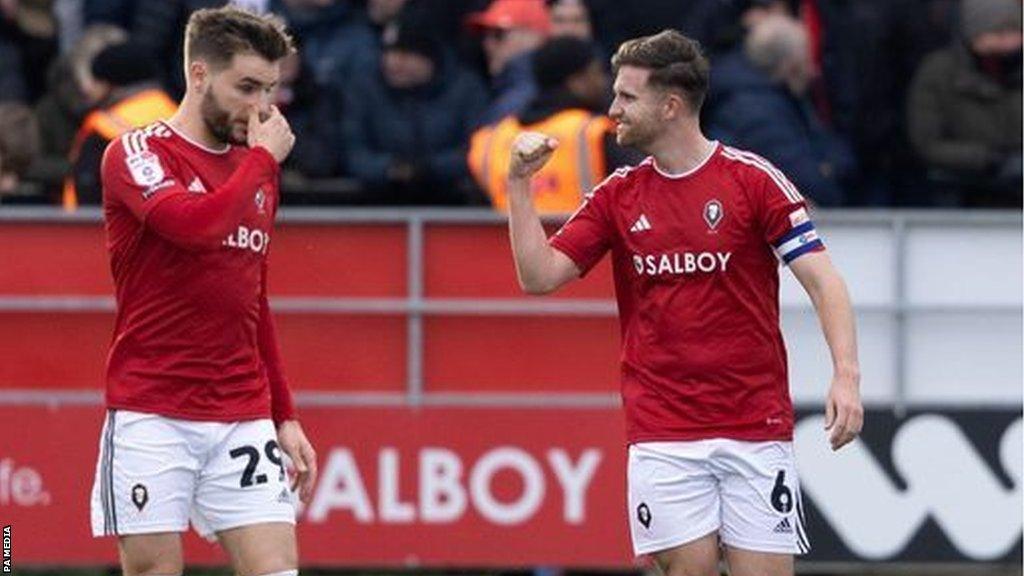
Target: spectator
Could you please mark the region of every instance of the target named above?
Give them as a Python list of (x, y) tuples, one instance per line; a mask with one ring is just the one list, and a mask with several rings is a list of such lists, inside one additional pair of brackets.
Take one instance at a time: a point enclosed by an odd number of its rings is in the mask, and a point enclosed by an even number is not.
[(805, 29), (792, 17), (772, 15), (753, 27), (742, 49), (720, 58), (712, 72), (708, 114), (709, 134), (729, 144), (761, 154), (786, 173), (803, 194), (819, 205), (839, 206), (843, 200), (843, 180), (851, 175), (855, 166), (853, 156), (845, 142), (821, 125), (808, 99), (808, 89), (813, 75)]
[(375, 195), (369, 201), (380, 204), (462, 204), (467, 201), (468, 169), (465, 162), (466, 143), (486, 101), (484, 90), (475, 77), (460, 69), (451, 58), (446, 57), (440, 39), (416, 20), (405, 15), (385, 29), (383, 39), (383, 52), (374, 73), (351, 78), (345, 94), (343, 128), (344, 146), (347, 151), (349, 171)]
[(547, 0), (547, 3), (551, 21), (551, 37), (569, 36), (581, 39), (589, 42), (594, 40), (592, 23), (588, 6), (581, 0)]
[(711, 46), (720, 30), (736, 19), (737, 5), (747, 4), (749, 0), (588, 0), (596, 35), (602, 45), (604, 53), (613, 53), (620, 44), (629, 39), (654, 34), (666, 28), (675, 28), (704, 46)]
[(929, 168), (929, 179), (948, 185), (958, 199), (970, 205), (1021, 205), (1022, 83), (1021, 66), (1022, 43), (1021, 24), (1021, 2), (1017, 0), (964, 0), (961, 6), (961, 37), (948, 47), (931, 55), (923, 62), (911, 85), (908, 106), (908, 123), (910, 140)]
[(22, 103), (0, 103), (0, 196), (15, 192), (23, 176), (38, 156), (39, 148), (39, 138), (36, 120), (30, 108)]
[(535, 95), (536, 89), (532, 77), (530, 60), (532, 52), (539, 47), (549, 35), (551, 26), (549, 14), (542, 0), (495, 0), (485, 11), (470, 15), (468, 22), (472, 30), (481, 35), (489, 75), (491, 79), (492, 99), (482, 119), (483, 124), (494, 123), (509, 115), (521, 112)]
[(917, 164), (912, 153), (905, 124), (907, 91), (914, 73), (927, 53), (947, 44), (949, 40), (941, 26), (941, 14), (934, 14), (935, 0), (859, 0), (855, 2), (818, 2), (821, 16), (821, 81), (818, 92), (818, 109), (827, 108), (834, 128), (851, 140), (861, 170), (846, 197), (848, 205), (886, 205), (909, 202), (921, 187), (923, 170)]
[(340, 172), (343, 151), (334, 146), (341, 139), (338, 135), (341, 123), (340, 106), (341, 95), (316, 86), (307, 68), (297, 52), (283, 58), (281, 62), (281, 74), (276, 92), (276, 105), (286, 117), (297, 140), (283, 167), (287, 170), (295, 170), (307, 177), (324, 178), (336, 176)]
[(133, 40), (138, 42), (154, 55), (158, 64), (163, 85), (176, 100), (184, 94), (185, 86), (183, 52), (184, 31), (188, 16), (197, 9), (217, 7), (227, 4), (227, 0), (160, 0), (158, 1), (139, 1), (132, 6), (132, 24), (129, 29)]
[(71, 172), (64, 185), (62, 203), (65, 210), (72, 211), (83, 205), (99, 206), (102, 199), (99, 174), (102, 157), (108, 143), (127, 131), (170, 117), (177, 109), (176, 103), (159, 87), (159, 75), (152, 56), (148, 54), (145, 48), (133, 42), (110, 45), (98, 54), (92, 63), (92, 74), (97, 82), (97, 88), (102, 94), (99, 108), (87, 116), (76, 134), (69, 156)]
[(472, 137), (469, 155), (470, 168), (478, 183), (488, 195), (494, 208), (503, 212), (508, 211), (507, 180), (513, 139), (522, 131), (534, 131), (550, 135), (561, 143), (552, 158), (531, 181), (534, 205), (541, 214), (562, 214), (574, 212), (582, 202), (584, 195), (616, 168), (639, 160), (638, 154), (624, 152), (615, 142), (614, 124), (603, 114), (609, 103), (610, 81), (592, 43), (573, 37), (552, 38), (533, 55), (533, 74), (539, 90), (537, 96), (519, 116), (510, 116), (493, 126), (481, 128)]
[(364, 9), (347, 2), (324, 2), (305, 0), (277, 0), (274, 5), (275, 12), (282, 14), (301, 45), (300, 55), (315, 84), (321, 87), (339, 86), (347, 83), (349, 79), (358, 74), (357, 69), (373, 67), (379, 55), (379, 34), (384, 25), (395, 17), (402, 7), (404, 0), (370, 0)]
[(26, 102), (28, 92), (22, 67), (18, 46), (8, 28), (8, 24), (0, 20), (0, 102)]
[(20, 62), (20, 72), (26, 88), (25, 101), (34, 102), (40, 98), (46, 90), (46, 77), (36, 72), (46, 70), (58, 52), (56, 19), (53, 15), (53, 0), (7, 0), (0, 2), (0, 40), (0, 44), (8, 43), (17, 51)]
[(708, 51), (714, 54), (723, 54), (731, 52), (741, 47), (750, 30), (762, 21), (770, 16), (777, 15), (792, 15), (790, 3), (786, 0), (733, 0), (725, 3), (718, 16), (715, 24), (709, 33), (709, 40)]
[(70, 52), (57, 59), (47, 73), (48, 91), (37, 104), (35, 110), (39, 125), (43, 155), (64, 158), (68, 156), (74, 136), (84, 117), (104, 96), (103, 90), (92, 74), (91, 68), (93, 60), (97, 54), (110, 45), (127, 41), (128, 35), (123, 29), (107, 24), (96, 24), (87, 28)]

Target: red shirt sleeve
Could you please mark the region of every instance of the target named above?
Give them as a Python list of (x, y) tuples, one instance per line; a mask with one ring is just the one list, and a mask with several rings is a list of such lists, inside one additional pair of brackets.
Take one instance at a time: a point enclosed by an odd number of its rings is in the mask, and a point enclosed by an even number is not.
[(611, 187), (606, 184), (595, 188), (586, 198), (583, 204), (549, 240), (550, 245), (570, 258), (580, 271), (581, 276), (585, 275), (596, 265), (611, 246), (614, 233), (613, 221), (610, 216), (610, 205)]
[[(108, 200), (122, 204), (138, 219), (168, 241), (186, 249), (203, 249), (218, 248), (223, 240), (237, 227), (252, 201), (252, 191), (261, 184), (276, 179), (279, 168), (271, 153), (260, 147), (253, 148), (227, 181), (220, 187), (205, 194), (191, 194), (177, 178), (175, 161), (159, 147), (138, 143), (145, 140), (120, 138), (110, 143), (104, 156), (101, 172), (103, 190)], [(135, 142), (134, 147), (129, 148), (129, 142)]]
[(808, 213), (806, 201), (793, 184), (774, 166), (762, 159), (765, 167), (752, 171), (755, 179), (754, 184), (760, 206), (760, 222), (764, 240), (771, 245), (775, 253), (782, 262), (787, 265), (804, 254), (825, 250), (825, 246), (820, 238)]
[(272, 419), (276, 425), (287, 420), (295, 419), (295, 409), (292, 395), (283, 371), (283, 364), (280, 353), (275, 326), (270, 311), (267, 290), (267, 266), (264, 260), (263, 270), (262, 291), (260, 302), (260, 320), (258, 330), (258, 345), (270, 386)]

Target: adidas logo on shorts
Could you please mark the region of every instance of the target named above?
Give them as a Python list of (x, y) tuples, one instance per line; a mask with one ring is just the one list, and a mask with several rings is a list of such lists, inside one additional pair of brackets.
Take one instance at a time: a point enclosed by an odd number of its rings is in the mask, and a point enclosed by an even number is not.
[(789, 534), (793, 533), (793, 529), (788, 519), (789, 518), (783, 518), (781, 522), (774, 528), (773, 533), (782, 533)]
[(289, 493), (287, 489), (283, 489), (280, 493), (277, 498), (278, 502), (285, 503), (290, 503), (291, 499)]

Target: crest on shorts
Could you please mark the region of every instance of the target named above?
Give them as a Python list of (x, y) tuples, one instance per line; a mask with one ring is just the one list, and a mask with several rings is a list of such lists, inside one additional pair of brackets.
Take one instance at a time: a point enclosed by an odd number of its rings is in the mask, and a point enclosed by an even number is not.
[(132, 501), (139, 511), (141, 512), (148, 501), (148, 493), (147, 488), (142, 484), (140, 483), (133, 486), (131, 493)]
[(705, 221), (711, 230), (715, 230), (723, 218), (724, 216), (724, 210), (720, 201), (716, 199), (711, 199), (705, 205), (703, 211), (703, 216)]
[(637, 508), (637, 519), (645, 528), (649, 528), (652, 520), (652, 516), (649, 508), (646, 503), (641, 503)]

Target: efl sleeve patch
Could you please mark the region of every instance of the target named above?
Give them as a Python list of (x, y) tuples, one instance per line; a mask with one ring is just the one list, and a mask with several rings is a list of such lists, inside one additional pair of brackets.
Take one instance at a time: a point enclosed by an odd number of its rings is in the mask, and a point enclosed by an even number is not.
[(147, 150), (128, 155), (125, 159), (126, 164), (133, 180), (140, 187), (150, 187), (156, 185), (164, 180), (165, 174), (157, 155)]

